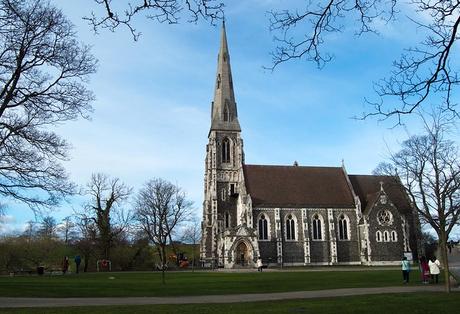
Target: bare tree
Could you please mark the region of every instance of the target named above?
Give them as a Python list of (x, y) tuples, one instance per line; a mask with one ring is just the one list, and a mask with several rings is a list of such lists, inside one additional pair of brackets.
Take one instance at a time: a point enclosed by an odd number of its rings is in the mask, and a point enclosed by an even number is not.
[(92, 175), (91, 179), (87, 186), (87, 192), (92, 199), (85, 207), (84, 219), (91, 219), (97, 228), (98, 232), (98, 237), (102, 255), (106, 259), (110, 259), (110, 249), (115, 238), (127, 229), (132, 217), (131, 213), (122, 206), (133, 190), (123, 183), (117, 178), (110, 179), (106, 174), (97, 173)]
[(96, 244), (97, 234), (97, 228), (93, 220), (85, 215), (84, 213), (77, 213), (76, 225), (79, 231), (78, 240), (76, 241), (76, 245), (80, 252), (83, 258), (84, 263), (83, 267), (83, 271), (86, 272), (88, 271), (89, 263), (92, 256), (94, 256), (94, 248)]
[(165, 270), (167, 262), (166, 247), (170, 242), (171, 236), (177, 227), (189, 218), (191, 212), (192, 202), (187, 199), (185, 193), (178, 186), (159, 178), (148, 181), (138, 193), (135, 207), (136, 217), (143, 231), (154, 245), (158, 252), (161, 261), (162, 279), (163, 285), (165, 282)]
[(60, 233), (61, 237), (66, 245), (70, 243), (72, 240), (76, 238), (76, 233), (75, 229), (76, 225), (73, 220), (71, 216), (66, 216), (61, 222), (58, 226), (58, 232)]
[(74, 185), (68, 181), (68, 176), (60, 162), (67, 159), (68, 144), (53, 131), (51, 127), (67, 121), (87, 116), (91, 109), (90, 104), (94, 96), (86, 87), (88, 76), (95, 72), (96, 63), (87, 46), (81, 45), (76, 38), (74, 27), (61, 12), (46, 1), (38, 0), (0, 0), (0, 195), (22, 201), (34, 209), (44, 206), (54, 206), (64, 197), (74, 192)]
[(195, 257), (196, 246), (199, 242), (200, 244), (201, 236), (201, 226), (199, 218), (195, 217), (193, 218), (192, 218), (189, 224), (188, 224), (183, 232), (182, 239), (183, 242), (188, 243), (192, 245), (192, 271), (194, 271), (196, 258)]
[[(410, 0), (409, 9), (420, 16), (419, 21), (413, 20), (415, 27), (424, 31), (426, 35), (425, 39), (413, 48), (409, 48), (399, 61), (394, 61), (394, 70), (389, 77), (376, 84), (375, 88), (380, 100), (369, 102), (373, 107), (370, 112), (363, 114), (363, 118), (374, 116), (383, 118), (396, 117), (399, 124), (403, 115), (412, 113), (429, 101), (430, 97), (435, 95), (443, 99), (442, 109), (449, 112), (458, 118), (459, 112), (452, 96), (454, 87), (460, 83), (457, 70), (452, 65), (453, 61), (459, 58), (458, 49), (453, 49), (454, 45), (460, 37), (459, 29), (460, 19), (460, 1), (456, 0)], [(323, 1), (307, 1), (301, 10), (270, 11), (270, 30), (280, 34), (275, 37), (276, 47), (272, 54), (273, 62), (272, 69), (289, 60), (302, 58), (316, 63), (320, 67), (332, 59), (331, 55), (323, 50), (327, 35), (342, 31), (349, 20), (354, 18), (358, 22), (353, 24), (359, 26), (355, 30), (358, 35), (369, 32), (377, 33), (375, 26), (379, 22), (391, 23), (400, 10), (396, 7), (403, 1), (393, 0), (377, 0), (365, 1), (343, 0), (327, 0)]]
[(57, 234), (57, 223), (55, 218), (51, 216), (46, 216), (41, 219), (40, 226), (38, 230), (38, 234), (43, 237), (51, 239), (51, 238), (55, 238)]
[(188, 22), (196, 22), (201, 18), (206, 20), (210, 20), (210, 24), (214, 24), (215, 20), (223, 18), (223, 10), (224, 4), (214, 0), (135, 0), (130, 2), (126, 1), (121, 5), (114, 5), (111, 0), (92, 0), (102, 9), (103, 13), (99, 15), (92, 11), (91, 16), (85, 18), (90, 24), (96, 33), (101, 28), (107, 29), (113, 31), (120, 26), (127, 27), (136, 41), (141, 33), (136, 31), (133, 25), (135, 18), (139, 15), (143, 15), (152, 20), (162, 23), (175, 24), (179, 22), (184, 10), (189, 13)]
[(402, 143), (402, 148), (399, 152), (390, 154), (389, 162), (380, 164), (376, 170), (377, 173), (394, 175), (399, 176), (413, 204), (419, 215), (421, 222), (430, 225), (438, 235), (438, 245), (442, 254), (441, 258), (444, 265), (444, 275), (447, 292), (450, 292), (449, 271), (446, 245), (452, 230), (459, 222), (460, 210), (460, 158), (457, 145), (446, 138), (447, 126), (441, 118), (436, 118), (432, 126), (426, 125), (426, 135), (420, 136), (413, 136)]

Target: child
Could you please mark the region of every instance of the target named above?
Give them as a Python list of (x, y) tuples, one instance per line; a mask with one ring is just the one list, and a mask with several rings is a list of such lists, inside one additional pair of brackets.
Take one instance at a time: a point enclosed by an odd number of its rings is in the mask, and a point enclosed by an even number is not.
[(430, 270), (428, 263), (424, 255), (420, 259), (420, 268), (422, 279), (422, 283), (426, 284), (429, 282)]
[(409, 283), (409, 276), (410, 268), (410, 264), (406, 257), (404, 256), (402, 259), (401, 266), (402, 264), (403, 282), (405, 283)]

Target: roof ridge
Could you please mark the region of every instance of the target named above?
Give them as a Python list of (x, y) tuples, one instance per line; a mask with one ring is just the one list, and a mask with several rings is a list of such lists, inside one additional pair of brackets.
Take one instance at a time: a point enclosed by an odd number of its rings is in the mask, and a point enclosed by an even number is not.
[(341, 169), (341, 167), (339, 166), (304, 166), (300, 165), (296, 166), (292, 165), (269, 165), (251, 164), (244, 164), (244, 166), (257, 167), (276, 167), (283, 168), (281, 167), (288, 168), (324, 168), (337, 169)]

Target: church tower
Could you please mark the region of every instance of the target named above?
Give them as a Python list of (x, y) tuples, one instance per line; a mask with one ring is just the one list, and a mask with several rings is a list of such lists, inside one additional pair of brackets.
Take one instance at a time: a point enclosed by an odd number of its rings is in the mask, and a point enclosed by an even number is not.
[(244, 184), (242, 165), (244, 159), (243, 142), (240, 136), (241, 132), (234, 93), (229, 51), (227, 42), (225, 21), (222, 26), (215, 85), (214, 99), (211, 111), (211, 123), (206, 150), (204, 188), (203, 220), (202, 225), (201, 259), (204, 264), (210, 266), (228, 267), (228, 260), (232, 258), (232, 253), (228, 251), (230, 247), (225, 247), (225, 237), (231, 233), (242, 223), (241, 218), (244, 214), (239, 212), (238, 199), (240, 190)]

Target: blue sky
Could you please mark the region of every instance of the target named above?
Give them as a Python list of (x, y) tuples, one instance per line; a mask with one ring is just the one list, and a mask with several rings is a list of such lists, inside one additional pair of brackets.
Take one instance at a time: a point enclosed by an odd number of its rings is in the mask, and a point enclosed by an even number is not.
[[(143, 36), (135, 43), (126, 29), (121, 28), (115, 33), (103, 30), (96, 36), (82, 18), (93, 10), (100, 10), (91, 0), (65, 1), (54, 0), (75, 25), (80, 39), (93, 46), (92, 52), (99, 60), (98, 72), (91, 79), (90, 86), (97, 98), (93, 104), (95, 111), (90, 121), (80, 120), (59, 127), (58, 132), (72, 144), (71, 161), (64, 163), (74, 181), (83, 187), (93, 172), (102, 172), (118, 177), (136, 190), (146, 181), (154, 177), (161, 177), (182, 186), (195, 203), (197, 215), (201, 215), (205, 149), (209, 127), (220, 32), (220, 26), (214, 27), (203, 21), (197, 24), (181, 23), (177, 25), (160, 24), (144, 19), (138, 20), (136, 26)], [(394, 120), (379, 122), (375, 119), (359, 121), (350, 118), (368, 109), (363, 101), (365, 97), (374, 97), (372, 83), (388, 75), (393, 60), (420, 36), (402, 13), (400, 21), (392, 25), (379, 24), (380, 37), (373, 34), (354, 37), (352, 22), (343, 33), (329, 36), (327, 48), (336, 58), (321, 71), (313, 64), (297, 61), (281, 65), (273, 72), (263, 69), (271, 63), (270, 51), (274, 48), (273, 35), (269, 32), (266, 11), (284, 6), (282, 1), (268, 0), (248, 1), (229, 1), (226, 10), (226, 24), (238, 111), (244, 145), (246, 162), (250, 164), (291, 164), (296, 160), (300, 165), (323, 166), (340, 166), (343, 158), (349, 174), (370, 174), (377, 164), (384, 159), (389, 149), (398, 150), (398, 144), (410, 134), (420, 133), (420, 122), (413, 118), (405, 119), (406, 127), (393, 128)], [(8, 202), (7, 224), (3, 226), (3, 233), (21, 229), (25, 222), (34, 218), (33, 213), (24, 205)], [(81, 207), (84, 197), (77, 197), (52, 213), (59, 220)], [(291, 1), (290, 5), (301, 4), (305, 1)]]

